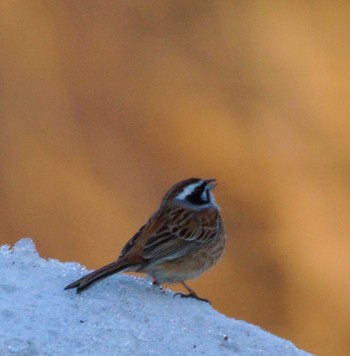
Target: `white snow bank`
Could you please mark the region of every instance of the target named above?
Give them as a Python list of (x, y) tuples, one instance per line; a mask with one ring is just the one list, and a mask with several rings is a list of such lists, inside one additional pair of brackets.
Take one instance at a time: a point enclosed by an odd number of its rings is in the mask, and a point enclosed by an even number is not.
[(80, 295), (75, 294), (74, 290), (64, 291), (66, 285), (87, 272), (78, 263), (62, 263), (53, 259), (45, 260), (38, 255), (31, 239), (25, 238), (16, 243), (12, 248), (6, 245), (0, 247), (0, 355), (7, 355), (216, 355), (308, 355), (289, 342), (268, 333), (257, 327), (244, 322), (228, 318), (212, 309), (209, 304), (190, 299), (174, 298), (171, 291), (162, 291), (152, 286), (149, 280), (119, 274), (107, 279)]

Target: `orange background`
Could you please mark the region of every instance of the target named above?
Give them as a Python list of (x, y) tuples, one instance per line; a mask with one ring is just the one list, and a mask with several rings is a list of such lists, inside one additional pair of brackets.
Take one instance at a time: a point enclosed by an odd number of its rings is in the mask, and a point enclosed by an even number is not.
[(218, 266), (190, 284), (201, 296), (211, 299), (215, 308), (230, 316), (251, 322), (292, 341), (298, 346), (319, 355), (346, 355), (350, 347), (350, 109), (350, 2), (192, 1), (29, 1), (0, 1), (0, 209), (0, 243), (12, 243), (25, 235), (33, 238), (42, 256), (80, 262), (91, 269), (115, 259), (124, 244), (156, 208), (167, 189), (179, 180), (193, 176), (219, 179), (215, 197), (221, 206), (229, 237), (226, 254)]

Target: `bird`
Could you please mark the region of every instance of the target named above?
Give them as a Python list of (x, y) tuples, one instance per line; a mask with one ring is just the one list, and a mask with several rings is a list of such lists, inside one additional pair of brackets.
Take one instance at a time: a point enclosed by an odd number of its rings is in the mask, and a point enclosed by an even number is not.
[(217, 263), (223, 254), (226, 241), (226, 234), (219, 207), (216, 202), (212, 191), (217, 185), (216, 179), (189, 178), (179, 182), (171, 187), (161, 200), (160, 207), (126, 244), (122, 250), (117, 260), (88, 274), (66, 286), (64, 290), (76, 288), (76, 292), (80, 293), (99, 281), (118, 272), (137, 272), (144, 273), (152, 278), (154, 285), (180, 283), (187, 290), (189, 294), (175, 293), (186, 298), (193, 298), (211, 303), (207, 299), (201, 298), (186, 284), (186, 280), (196, 278)]

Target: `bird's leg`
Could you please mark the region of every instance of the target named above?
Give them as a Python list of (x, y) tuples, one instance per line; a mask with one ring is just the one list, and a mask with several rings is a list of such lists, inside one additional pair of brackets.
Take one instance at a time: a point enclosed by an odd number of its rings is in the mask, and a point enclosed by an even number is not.
[(162, 284), (160, 284), (157, 280), (154, 279), (152, 283), (153, 286), (158, 287), (162, 292), (164, 288), (163, 288)]
[(182, 299), (183, 298), (192, 298), (209, 303), (210, 304), (211, 304), (209, 300), (207, 299), (201, 298), (196, 294), (194, 290), (189, 287), (183, 280), (182, 282), (180, 282), (187, 290), (189, 293), (190, 294), (177, 293), (173, 296), (180, 295)]

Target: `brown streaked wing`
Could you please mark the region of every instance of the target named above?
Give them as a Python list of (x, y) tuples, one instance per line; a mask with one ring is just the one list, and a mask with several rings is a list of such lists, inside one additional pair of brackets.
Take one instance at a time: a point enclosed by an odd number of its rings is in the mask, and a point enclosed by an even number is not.
[(142, 252), (142, 258), (149, 260), (158, 260), (162, 259), (171, 260), (185, 255), (195, 248), (199, 244), (195, 241), (188, 241), (182, 238), (175, 234), (173, 234), (169, 231), (166, 237), (164, 234), (152, 236), (149, 240), (145, 245)]
[(210, 218), (204, 214), (199, 212), (195, 214), (192, 214), (192, 218), (184, 222), (180, 225), (176, 224), (163, 225), (145, 244), (142, 251), (142, 258), (155, 260), (162, 259), (170, 260), (181, 257), (187, 254), (199, 245), (210, 242), (217, 235), (217, 212), (215, 211)]
[(133, 246), (134, 246), (143, 230), (145, 229), (146, 225), (146, 224), (142, 226), (134, 235), (126, 244), (121, 251), (119, 257), (120, 258), (122, 257), (130, 251)]
[(148, 222), (139, 229), (135, 234), (127, 243), (122, 250), (120, 254), (119, 258), (121, 258), (128, 255), (129, 257), (132, 255), (140, 256), (143, 247), (149, 238), (149, 236), (152, 236), (158, 232), (162, 227), (163, 223), (153, 215)]

